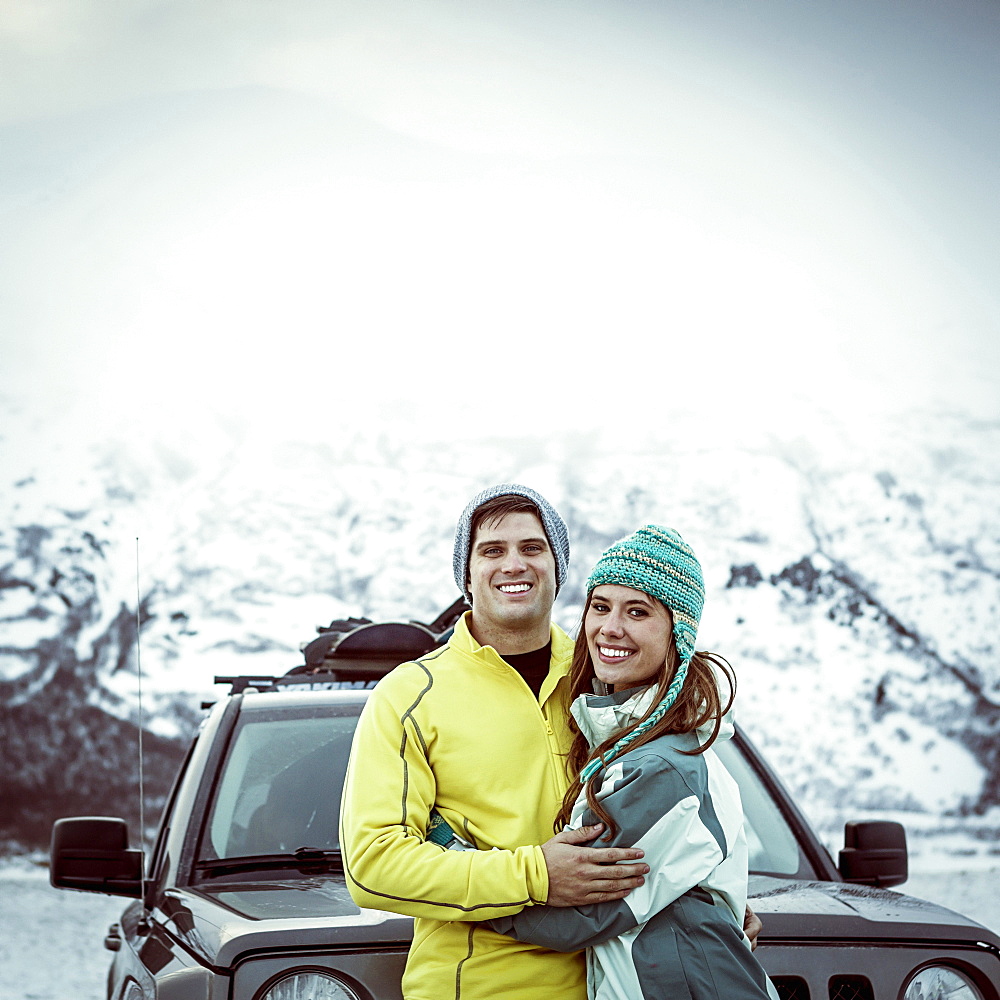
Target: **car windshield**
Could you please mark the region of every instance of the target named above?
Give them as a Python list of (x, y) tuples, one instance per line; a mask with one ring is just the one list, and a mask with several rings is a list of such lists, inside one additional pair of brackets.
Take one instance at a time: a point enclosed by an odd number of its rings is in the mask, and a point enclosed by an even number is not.
[[(329, 704), (244, 711), (238, 720), (199, 851), (200, 861), (291, 854), (304, 847), (317, 851), (337, 851), (341, 791), (360, 704)], [(815, 877), (794, 835), (779, 808), (739, 747), (730, 741), (715, 743), (716, 751), (740, 787), (745, 814), (750, 872)]]
[(203, 860), (293, 853), (303, 847), (325, 851), (339, 851), (338, 827), (341, 791), (360, 704), (256, 710), (240, 713), (203, 838), (200, 855)]
[(714, 743), (714, 749), (740, 788), (749, 854), (749, 871), (756, 874), (769, 874), (815, 878), (815, 873), (778, 806), (741, 749), (731, 739)]

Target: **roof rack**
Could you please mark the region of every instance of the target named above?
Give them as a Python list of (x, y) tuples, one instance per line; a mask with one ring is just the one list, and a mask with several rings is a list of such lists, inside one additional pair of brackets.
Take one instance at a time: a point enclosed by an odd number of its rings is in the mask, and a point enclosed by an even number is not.
[(214, 676), (214, 684), (231, 684), (230, 694), (239, 694), (244, 692), (247, 687), (262, 688), (273, 687), (277, 679), (273, 676), (259, 675)]
[(467, 608), (464, 598), (459, 598), (429, 625), (412, 621), (373, 622), (362, 617), (333, 621), (330, 626), (319, 627), (320, 636), (303, 647), (305, 662), (293, 668), (281, 676), (257, 675), (215, 676), (215, 683), (231, 685), (229, 694), (241, 694), (249, 688), (274, 691), (290, 686), (370, 683), (375, 682), (401, 663), (419, 658), (446, 641), (459, 617)]
[[(229, 695), (242, 694), (248, 692), (275, 692), (285, 689), (306, 687), (312, 689), (354, 687), (370, 687), (393, 668), (382, 666), (372, 670), (347, 673), (325, 669), (313, 670), (276, 676), (245, 675), (237, 676), (216, 675), (213, 683), (230, 685)], [(215, 701), (206, 701), (201, 703), (204, 710), (214, 706)]]

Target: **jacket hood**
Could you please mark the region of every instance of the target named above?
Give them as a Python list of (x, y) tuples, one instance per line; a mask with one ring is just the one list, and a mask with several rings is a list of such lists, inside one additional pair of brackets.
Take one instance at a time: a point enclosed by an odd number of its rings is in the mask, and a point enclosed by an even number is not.
[[(581, 731), (592, 748), (597, 746), (632, 723), (642, 718), (651, 707), (656, 695), (656, 684), (604, 694), (582, 694), (574, 701), (570, 710)], [(734, 731), (735, 715), (732, 707), (723, 717), (717, 740), (730, 739)], [(697, 733), (700, 742), (704, 743), (711, 735), (714, 724), (710, 722), (698, 728)]]

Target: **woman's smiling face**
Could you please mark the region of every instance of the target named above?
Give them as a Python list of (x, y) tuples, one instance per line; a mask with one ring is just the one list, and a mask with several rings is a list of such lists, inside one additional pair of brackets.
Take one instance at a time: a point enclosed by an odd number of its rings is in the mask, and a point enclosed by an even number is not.
[(596, 587), (591, 595), (583, 625), (591, 658), (597, 678), (617, 690), (653, 683), (664, 668), (672, 641), (673, 620), (670, 611), (657, 599), (645, 593), (623, 585), (605, 584)]

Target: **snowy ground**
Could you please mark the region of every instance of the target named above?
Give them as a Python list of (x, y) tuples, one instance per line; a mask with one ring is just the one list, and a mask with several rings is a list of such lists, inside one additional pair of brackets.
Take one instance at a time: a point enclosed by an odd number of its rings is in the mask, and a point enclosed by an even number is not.
[(105, 979), (111, 955), (102, 945), (109, 924), (115, 921), (126, 903), (124, 899), (88, 893), (57, 890), (49, 885), (47, 871), (17, 863), (5, 863), (0, 869), (0, 996), (5, 1000), (98, 1000), (106, 996)]
[[(123, 899), (50, 888), (45, 870), (22, 862), (7, 862), (0, 866), (0, 999), (11, 1000), (100, 1000), (105, 996), (105, 975), (112, 955), (102, 947), (105, 932), (128, 902)], [(1000, 861), (991, 867), (934, 872), (915, 872), (901, 891), (956, 909), (1000, 934)]]

